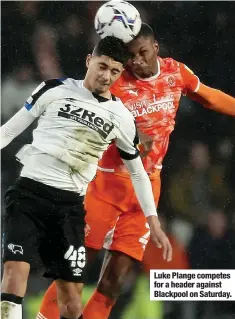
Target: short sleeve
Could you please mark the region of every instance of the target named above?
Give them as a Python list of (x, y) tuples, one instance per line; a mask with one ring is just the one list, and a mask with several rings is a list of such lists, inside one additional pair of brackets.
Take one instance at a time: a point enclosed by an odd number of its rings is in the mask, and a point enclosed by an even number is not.
[(182, 63), (180, 63), (180, 70), (184, 85), (183, 94), (187, 95), (189, 93), (193, 93), (197, 92), (199, 88), (200, 82), (199, 78), (195, 75), (193, 71), (184, 64)]
[(115, 141), (117, 147), (119, 152), (122, 159), (127, 160), (132, 160), (138, 157), (139, 155), (139, 150), (137, 146), (138, 146), (139, 142), (139, 138), (136, 126), (134, 119), (131, 114), (127, 114), (129, 115), (126, 120), (120, 128), (120, 136)]
[(58, 86), (63, 84), (62, 80), (56, 79), (50, 79), (52, 80), (45, 81), (40, 84), (32, 93), (30, 97), (29, 97), (24, 105), (25, 108), (30, 112), (32, 116), (37, 117), (39, 117), (45, 110), (48, 104), (49, 104), (54, 100), (56, 95), (55, 94), (51, 89), (58, 87)]

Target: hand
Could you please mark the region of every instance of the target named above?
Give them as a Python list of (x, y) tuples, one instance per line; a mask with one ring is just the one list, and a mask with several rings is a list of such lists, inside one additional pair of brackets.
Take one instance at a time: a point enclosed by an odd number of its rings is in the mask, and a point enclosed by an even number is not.
[(170, 243), (168, 238), (164, 232), (161, 228), (161, 226), (157, 216), (149, 216), (148, 218), (147, 216), (148, 223), (150, 227), (150, 233), (151, 239), (155, 244), (158, 248), (162, 248), (163, 250), (163, 259), (168, 261), (169, 263), (172, 259), (172, 247)]
[(144, 149), (142, 150), (141, 150), (140, 154), (141, 158), (145, 158), (152, 150), (153, 142), (154, 141), (152, 136), (150, 136), (144, 133), (139, 130), (138, 129), (138, 133), (140, 141), (140, 148)]

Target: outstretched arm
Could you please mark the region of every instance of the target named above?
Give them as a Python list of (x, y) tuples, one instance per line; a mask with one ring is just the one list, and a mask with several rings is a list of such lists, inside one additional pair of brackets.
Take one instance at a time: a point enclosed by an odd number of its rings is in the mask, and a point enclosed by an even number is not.
[(200, 84), (197, 92), (193, 93), (188, 93), (187, 95), (194, 100), (198, 102), (208, 108), (227, 115), (235, 116), (235, 98), (219, 90), (212, 88), (201, 83)]
[(199, 103), (208, 108), (227, 115), (235, 116), (235, 98), (225, 93), (220, 90), (212, 88), (201, 83), (198, 77), (194, 74), (192, 70), (185, 65), (181, 63), (179, 63), (181, 75), (184, 83), (184, 88), (183, 93), (185, 94), (193, 100)]
[(0, 128), (1, 149), (7, 146), (11, 141), (25, 130), (35, 119), (35, 117), (29, 113), (27, 109), (24, 107), (18, 111), (11, 119)]

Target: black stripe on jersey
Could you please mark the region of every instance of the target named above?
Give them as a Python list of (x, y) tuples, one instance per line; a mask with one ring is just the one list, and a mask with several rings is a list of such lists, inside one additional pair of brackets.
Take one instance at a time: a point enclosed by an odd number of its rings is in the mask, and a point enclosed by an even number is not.
[(30, 104), (33, 106), (39, 98), (41, 96), (48, 90), (54, 88), (63, 84), (64, 84), (61, 80), (57, 79), (51, 79), (46, 81), (45, 80), (45, 84), (38, 92), (33, 95), (32, 96), (32, 102)]
[(130, 154), (118, 148), (119, 153), (122, 159), (127, 160), (132, 160), (138, 157), (140, 152), (139, 153), (139, 148), (138, 150), (137, 146), (139, 143), (139, 138), (137, 129), (136, 124), (134, 121), (135, 124), (136, 132), (133, 142), (133, 146), (134, 146), (136, 150), (134, 154)]

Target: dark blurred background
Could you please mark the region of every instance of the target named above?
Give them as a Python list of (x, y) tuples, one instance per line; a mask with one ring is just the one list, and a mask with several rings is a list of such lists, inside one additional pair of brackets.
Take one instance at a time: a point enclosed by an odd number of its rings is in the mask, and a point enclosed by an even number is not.
[[(235, 307), (233, 302), (149, 302), (149, 297), (148, 268), (235, 269), (235, 229), (234, 225), (235, 209), (235, 120), (230, 117), (213, 112), (183, 97), (177, 117), (176, 128), (171, 137), (171, 142), (162, 173), (162, 191), (159, 212), (174, 248), (174, 259), (171, 265), (163, 263), (159, 250), (149, 244), (147, 249), (144, 266), (138, 264), (127, 280), (121, 296), (110, 317), (112, 319), (230, 319), (235, 318)], [(1, 84), (2, 96), (1, 119), (3, 124), (20, 108), (34, 89), (41, 81), (51, 78), (68, 76), (82, 79), (86, 71), (84, 60), (99, 38), (95, 33), (93, 25), (95, 13), (103, 2), (97, 1), (60, 1), (1, 1), (2, 33), (2, 80)], [(199, 77), (203, 83), (235, 96), (235, 2), (214, 2), (180, 1), (176, 2), (154, 1), (141, 2), (132, 2), (139, 9), (143, 20), (152, 26), (160, 46), (160, 56), (171, 57), (188, 65)], [(20, 171), (20, 167), (13, 156), (23, 144), (31, 141), (32, 131), (36, 124), (34, 123), (8, 146), (2, 151), (2, 199), (7, 188), (13, 183)], [(29, 283), (24, 318), (34, 319), (41, 296), (49, 283), (39, 276), (42, 271), (41, 265), (34, 263)], [(84, 301), (88, 298), (96, 282), (103, 253), (90, 270), (89, 281), (84, 293)], [(3, 200), (1, 210), (4, 214)]]

